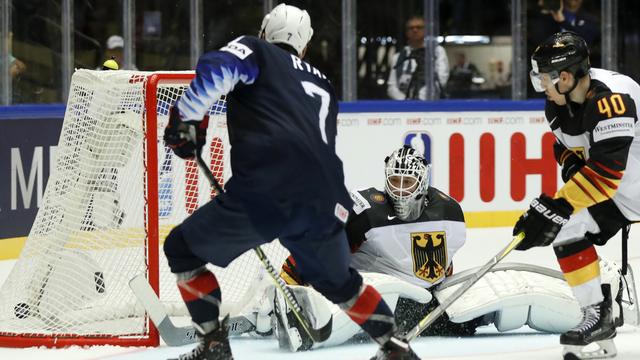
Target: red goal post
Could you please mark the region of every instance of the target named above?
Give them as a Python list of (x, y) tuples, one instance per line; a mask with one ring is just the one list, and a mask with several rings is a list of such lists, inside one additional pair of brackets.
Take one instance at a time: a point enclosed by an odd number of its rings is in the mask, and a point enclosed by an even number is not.
[[(137, 274), (146, 273), (149, 282), (172, 316), (189, 319), (160, 247), (166, 234), (199, 206), (207, 202), (213, 193), (205, 177), (200, 175), (195, 161), (184, 161), (176, 157), (162, 142), (162, 130), (167, 122), (169, 109), (184, 91), (194, 76), (193, 72), (158, 72), (77, 70), (73, 77), (55, 162), (40, 209), (20, 256), (0, 290), (0, 347), (14, 347), (88, 345), (157, 346), (160, 341), (157, 331), (129, 288), (128, 281)], [(257, 285), (266, 275), (253, 252), (247, 252), (224, 269), (212, 267), (220, 282), (224, 299), (222, 313), (238, 314), (254, 298)], [(226, 102), (222, 97), (210, 110), (210, 124), (203, 156), (222, 183), (230, 177), (228, 134), (226, 130)], [(263, 248), (275, 265), (280, 264), (289, 253), (275, 241)]]

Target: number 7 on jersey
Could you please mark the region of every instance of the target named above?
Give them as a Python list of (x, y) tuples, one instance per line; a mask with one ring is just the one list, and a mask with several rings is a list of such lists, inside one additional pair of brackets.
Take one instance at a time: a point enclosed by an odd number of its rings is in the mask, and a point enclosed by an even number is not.
[(319, 127), (323, 141), (328, 144), (325, 127), (326, 121), (327, 115), (328, 117), (330, 99), (330, 95), (328, 92), (317, 85), (311, 82), (305, 81), (301, 81), (301, 84), (305, 91), (307, 95), (312, 97), (319, 96), (321, 101), (321, 105), (319, 111)]

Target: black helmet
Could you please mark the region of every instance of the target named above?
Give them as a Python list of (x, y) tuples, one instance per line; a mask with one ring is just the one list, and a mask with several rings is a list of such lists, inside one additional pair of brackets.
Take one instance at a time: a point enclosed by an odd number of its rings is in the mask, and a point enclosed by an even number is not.
[(589, 51), (586, 43), (584, 39), (574, 32), (565, 31), (554, 34), (537, 47), (531, 58), (533, 71), (537, 73), (551, 73), (555, 71), (559, 74), (562, 71), (570, 72), (577, 80), (588, 74), (590, 68)]

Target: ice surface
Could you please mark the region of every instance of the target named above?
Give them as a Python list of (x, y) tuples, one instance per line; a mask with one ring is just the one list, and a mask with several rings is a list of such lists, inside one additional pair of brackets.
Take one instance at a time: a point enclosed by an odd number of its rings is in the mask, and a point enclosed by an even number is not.
[[(561, 359), (561, 347), (558, 342), (558, 335), (539, 334), (527, 328), (520, 329), (506, 334), (499, 334), (491, 327), (481, 329), (475, 336), (467, 338), (449, 338), (435, 337), (418, 339), (412, 343), (415, 350), (424, 359), (453, 360), (484, 359), (507, 360), (534, 360)], [(0, 348), (0, 359), (62, 359), (66, 360), (87, 359), (126, 359), (130, 360), (163, 359), (174, 357), (190, 350), (191, 346), (172, 348), (164, 346), (157, 348), (125, 348), (110, 346), (96, 346), (91, 348), (47, 349), (12, 349)], [(231, 344), (236, 360), (262, 359), (267, 360), (306, 359), (311, 360), (360, 360), (369, 359), (375, 352), (377, 347), (374, 343), (349, 345), (300, 353), (290, 353), (279, 350), (275, 340), (257, 340), (246, 338), (237, 338), (232, 340)], [(510, 228), (492, 228), (488, 229), (469, 229), (467, 243), (454, 258), (455, 270), (461, 271), (470, 267), (482, 265), (510, 241)], [(640, 359), (640, 328), (626, 326), (618, 330), (618, 335), (615, 341), (618, 349), (617, 359)], [(504, 262), (522, 262), (558, 268), (552, 247), (532, 249), (526, 252), (514, 252), (508, 255)], [(640, 289), (640, 245), (640, 226), (635, 226), (631, 231), (631, 238), (629, 242), (629, 253), (630, 263), (636, 271), (636, 286)], [(605, 246), (598, 248), (599, 255), (610, 260), (619, 260), (621, 255), (619, 235)], [(0, 281), (3, 281), (10, 269), (13, 261), (0, 261)]]

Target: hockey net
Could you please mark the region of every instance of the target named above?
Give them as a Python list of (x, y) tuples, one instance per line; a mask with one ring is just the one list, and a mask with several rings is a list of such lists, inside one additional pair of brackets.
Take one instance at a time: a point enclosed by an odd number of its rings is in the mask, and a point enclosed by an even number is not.
[[(77, 70), (73, 77), (62, 130), (53, 168), (41, 206), (21, 254), (0, 291), (0, 346), (22, 347), (43, 345), (52, 346), (103, 344), (153, 346), (159, 343), (158, 334), (128, 286), (129, 279), (143, 272), (172, 316), (188, 316), (161, 248), (164, 239), (170, 230), (214, 195), (205, 177), (200, 174), (196, 162), (178, 159), (163, 143), (162, 136), (170, 107), (184, 91), (193, 77), (191, 72), (146, 72)], [(265, 275), (255, 255), (248, 251), (224, 269), (213, 268), (221, 285), (223, 297), (222, 313), (237, 314), (255, 295), (252, 290)], [(222, 184), (231, 175), (225, 113), (225, 101), (222, 97), (210, 110), (210, 124), (203, 157)], [(263, 247), (276, 267), (286, 258), (287, 252), (276, 241)]]

